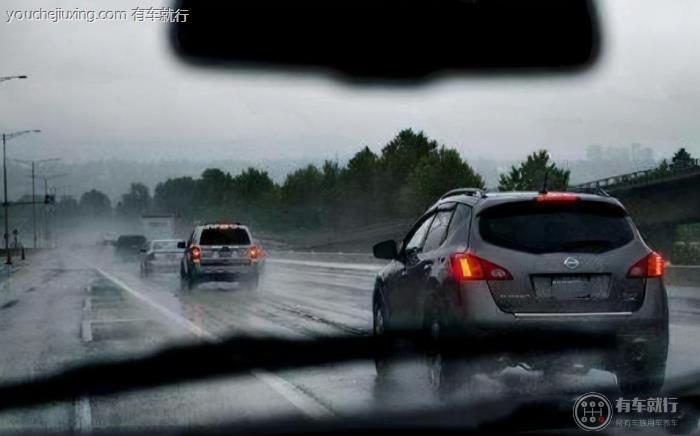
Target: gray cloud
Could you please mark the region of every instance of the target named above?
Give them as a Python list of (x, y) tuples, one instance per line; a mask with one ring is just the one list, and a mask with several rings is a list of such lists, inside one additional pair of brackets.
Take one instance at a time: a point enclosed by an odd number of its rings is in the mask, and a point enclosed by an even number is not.
[[(0, 74), (30, 74), (30, 80), (0, 83), (0, 128), (5, 131), (40, 127), (45, 133), (16, 140), (12, 154), (24, 158), (59, 156), (69, 161), (115, 157), (144, 160), (165, 158), (230, 159), (254, 159), (307, 156), (347, 156), (365, 144), (377, 149), (402, 127), (415, 127), (470, 156), (517, 158), (537, 147), (549, 147), (556, 158), (579, 158), (587, 144), (625, 145), (636, 141), (653, 147), (659, 155), (668, 155), (681, 144), (700, 155), (697, 115), (700, 108), (700, 31), (695, 24), (700, 20), (700, 2), (689, 0), (666, 2), (643, 0), (611, 0), (601, 4), (604, 25), (605, 53), (598, 66), (583, 76), (485, 80), (453, 79), (415, 89), (382, 90), (350, 87), (317, 77), (232, 73), (188, 68), (172, 57), (166, 38), (164, 25), (154, 23), (116, 22), (5, 22), (5, 11), (17, 9), (55, 8), (124, 9), (147, 5), (141, 1), (63, 1), (4, 0), (0, 30)], [(153, 0), (152, 5), (167, 4)]]

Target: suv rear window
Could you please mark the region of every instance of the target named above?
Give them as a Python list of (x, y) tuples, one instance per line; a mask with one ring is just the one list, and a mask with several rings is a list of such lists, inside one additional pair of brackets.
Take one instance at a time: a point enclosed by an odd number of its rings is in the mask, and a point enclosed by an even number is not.
[(479, 227), (481, 236), (486, 242), (506, 248), (532, 253), (578, 252), (583, 253), (600, 253), (620, 247), (632, 241), (634, 234), (624, 210), (615, 205), (605, 203), (583, 202), (565, 205), (543, 205), (519, 202), (495, 207), (486, 210), (481, 214)]
[(225, 246), (230, 245), (249, 245), (251, 241), (248, 233), (245, 229), (239, 228), (207, 228), (202, 231), (199, 244), (202, 245), (221, 245)]

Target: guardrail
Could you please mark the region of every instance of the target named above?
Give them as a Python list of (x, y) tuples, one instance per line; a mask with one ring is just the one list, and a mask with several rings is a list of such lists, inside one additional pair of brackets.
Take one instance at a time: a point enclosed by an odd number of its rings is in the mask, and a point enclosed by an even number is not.
[(693, 159), (691, 164), (681, 168), (668, 169), (667, 171), (663, 171), (658, 168), (649, 169), (605, 178), (574, 185), (573, 188), (584, 189), (592, 189), (607, 188), (628, 185), (632, 185), (670, 179), (678, 176), (697, 173), (700, 173), (700, 159)]
[(331, 251), (314, 251), (274, 250), (270, 250), (270, 257), (284, 259), (318, 261), (336, 262), (354, 264), (375, 264), (380, 266), (386, 264), (387, 261), (374, 258), (371, 253), (351, 253)]
[[(303, 262), (329, 262), (336, 263), (340, 265), (345, 264), (351, 265), (374, 266), (377, 270), (388, 262), (374, 258), (371, 253), (361, 253), (323, 252), (282, 250), (270, 252), (270, 257), (275, 259), (290, 260), (303, 264)], [(666, 284), (673, 286), (679, 286), (700, 287), (700, 265), (669, 265), (666, 270), (665, 280)]]
[(667, 267), (664, 281), (666, 284), (674, 286), (679, 286), (700, 287), (700, 266), (692, 265), (673, 265), (668, 267)]

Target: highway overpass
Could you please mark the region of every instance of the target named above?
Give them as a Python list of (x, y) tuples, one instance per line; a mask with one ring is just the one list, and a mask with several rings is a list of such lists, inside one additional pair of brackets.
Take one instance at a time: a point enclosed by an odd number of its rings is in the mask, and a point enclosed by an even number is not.
[(575, 188), (590, 190), (602, 189), (619, 200), (626, 206), (646, 240), (653, 248), (669, 254), (676, 235), (676, 227), (681, 224), (700, 222), (700, 160), (695, 160), (693, 164), (683, 168), (661, 173), (657, 170), (640, 171), (585, 183), (575, 186)]

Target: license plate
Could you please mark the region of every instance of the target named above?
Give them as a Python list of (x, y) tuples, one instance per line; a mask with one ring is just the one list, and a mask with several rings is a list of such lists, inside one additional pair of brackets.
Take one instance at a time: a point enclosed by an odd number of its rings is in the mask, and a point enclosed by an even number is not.
[(230, 251), (220, 251), (219, 253), (219, 257), (224, 258), (229, 258), (232, 256), (232, 252)]
[(564, 276), (560, 277), (552, 278), (552, 287), (565, 286), (583, 286), (589, 284), (590, 281), (587, 278), (579, 276)]
[(608, 275), (602, 274), (598, 275), (580, 275), (546, 276), (537, 276), (533, 277), (533, 285), (537, 298), (544, 299), (593, 299), (608, 298), (609, 291), (608, 289), (610, 279)]

